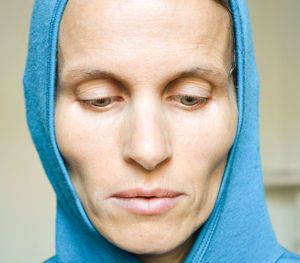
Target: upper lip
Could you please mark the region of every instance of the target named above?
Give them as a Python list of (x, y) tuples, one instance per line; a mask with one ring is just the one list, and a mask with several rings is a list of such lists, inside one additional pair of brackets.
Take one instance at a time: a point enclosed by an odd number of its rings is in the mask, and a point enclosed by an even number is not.
[(183, 194), (183, 193), (167, 189), (160, 188), (150, 189), (138, 188), (134, 188), (136, 189), (132, 189), (118, 192), (112, 195), (112, 197), (119, 198), (138, 198), (136, 197), (145, 198), (151, 198), (151, 197), (155, 198), (159, 198), (168, 197), (170, 198), (179, 196)]

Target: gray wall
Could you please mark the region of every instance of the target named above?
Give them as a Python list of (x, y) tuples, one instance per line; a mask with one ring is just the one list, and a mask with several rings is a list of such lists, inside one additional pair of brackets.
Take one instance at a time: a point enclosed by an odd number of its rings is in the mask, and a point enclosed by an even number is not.
[[(25, 61), (27, 40), (32, 0), (0, 0), (0, 30), (1, 34), (0, 51), (1, 62), (0, 67), (1, 76), (0, 81), (0, 110), (1, 122), (0, 173), (2, 181), (0, 187), (1, 222), (0, 227), (0, 262), (39, 262), (54, 254), (55, 196), (44, 174), (37, 154), (31, 141), (25, 121), (25, 117), (22, 84), (22, 75)], [(299, 119), (300, 107), (300, 56), (299, 52), (300, 42), (300, 0), (248, 0), (252, 19), (258, 66), (261, 78), (261, 147), (268, 205), (274, 227), (280, 241), (290, 249), (300, 252), (300, 197), (299, 193), (300, 189), (300, 123)]]
[(23, 97), (22, 76), (26, 57), (27, 41), (31, 9), (33, 0), (0, 0), (0, 30), (1, 34), (0, 49), (0, 118), (1, 122), (0, 151), (0, 174), (1, 178), (0, 189), (0, 214), (0, 262), (40, 262), (54, 253), (55, 200), (53, 193), (43, 171), (37, 154), (33, 146), (25, 121), (24, 101)]
[(258, 67), (261, 81), (260, 120), (261, 129), (260, 131), (262, 160), (268, 207), (275, 230), (280, 242), (293, 251), (300, 253), (300, 135), (300, 52), (300, 0), (248, 0), (253, 28), (253, 33)]

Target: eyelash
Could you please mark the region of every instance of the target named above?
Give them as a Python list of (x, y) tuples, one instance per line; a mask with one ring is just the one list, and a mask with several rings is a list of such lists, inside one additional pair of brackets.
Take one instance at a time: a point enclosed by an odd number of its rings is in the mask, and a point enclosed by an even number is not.
[[(192, 96), (188, 95), (176, 95), (168, 98), (168, 100), (173, 99), (178, 102), (186, 109), (191, 110), (200, 106), (202, 106), (207, 103), (209, 98), (205, 97)], [(102, 97), (97, 99), (91, 100), (83, 100), (83, 103), (87, 104), (89, 106), (99, 109), (105, 109), (109, 108), (112, 104), (114, 102), (119, 101), (123, 101), (123, 98), (119, 97)], [(184, 99), (190, 99), (195, 101), (188, 105), (184, 103), (183, 102)], [(98, 103), (102, 101), (102, 102), (105, 100), (109, 100), (108, 101), (105, 105), (101, 106), (100, 107)]]

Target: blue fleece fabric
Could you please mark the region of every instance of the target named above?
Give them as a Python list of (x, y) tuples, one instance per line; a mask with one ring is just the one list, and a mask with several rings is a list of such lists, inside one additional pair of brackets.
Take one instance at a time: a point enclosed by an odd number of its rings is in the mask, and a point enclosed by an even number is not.
[[(246, 0), (231, 0), (236, 38), (236, 50), (238, 74), (238, 101), (239, 117), (237, 133), (234, 144), (231, 150), (217, 200), (211, 215), (202, 228), (194, 245), (185, 262), (220, 263), (225, 262), (250, 263), (300, 262), (300, 257), (287, 251), (278, 244), (272, 229), (266, 207), (262, 179), (259, 148), (258, 123), (258, 103), (259, 83), (253, 48), (250, 24)], [(80, 262), (140, 262), (129, 253), (111, 244), (96, 231), (86, 214), (73, 186), (56, 143), (54, 127), (54, 108), (57, 42), (59, 25), (67, 0), (36, 0), (32, 16), (29, 46), (27, 62), (24, 78), (27, 120), (35, 144), (47, 175), (57, 195), (56, 248), (56, 255), (47, 262), (73, 263)]]

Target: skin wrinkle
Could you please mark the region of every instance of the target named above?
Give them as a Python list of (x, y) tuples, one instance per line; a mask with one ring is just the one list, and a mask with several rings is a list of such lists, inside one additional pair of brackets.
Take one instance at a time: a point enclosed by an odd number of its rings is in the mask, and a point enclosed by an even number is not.
[[(111, 80), (116, 83), (123, 88), (127, 86), (127, 87), (131, 86), (127, 81), (118, 76), (113, 73), (102, 70), (86, 69), (81, 70), (77, 69), (73, 69), (66, 73), (64, 79), (67, 80), (59, 85), (62, 87), (77, 87), (77, 90), (80, 90), (80, 84), (89, 80), (106, 79)], [(202, 67), (197, 67), (181, 72), (175, 73), (170, 79), (170, 81), (166, 81), (169, 83), (163, 83), (162, 86), (168, 86), (168, 84), (177, 80), (189, 77), (193, 77), (201, 79), (205, 76), (208, 80), (213, 80), (214, 83), (210, 82), (211, 85), (224, 86), (228, 83), (229, 74), (226, 74), (223, 70), (209, 66), (200, 66)]]
[[(89, 1), (69, 0), (62, 19), (59, 33), (58, 64), (58, 83), (55, 110), (55, 126), (58, 146), (65, 160), (70, 176), (88, 217), (101, 235), (119, 247), (133, 253), (144, 262), (182, 262), (193, 245), (197, 231), (206, 220), (213, 209), (226, 163), (228, 152), (233, 142), (237, 123), (237, 108), (233, 82), (230, 75), (231, 55), (230, 17), (225, 9), (210, 0), (190, 1), (188, 5), (179, 0), (151, 1), (144, 5), (138, 0), (125, 1), (93, 0)], [(186, 197), (171, 210), (158, 216), (145, 216), (137, 215), (110, 202), (109, 196), (119, 191), (137, 187), (171, 189), (185, 193)], [(208, 96), (208, 101), (195, 108), (189, 108), (174, 100), (172, 95)], [(120, 96), (123, 100), (112, 103), (105, 109), (90, 106), (83, 100), (100, 98), (104, 96)], [(195, 68), (202, 68), (201, 72), (195, 72)]]

